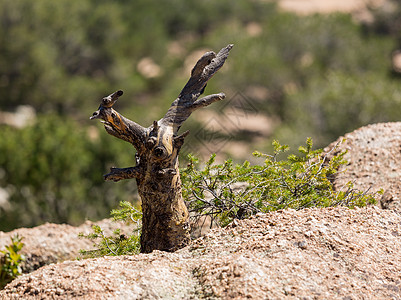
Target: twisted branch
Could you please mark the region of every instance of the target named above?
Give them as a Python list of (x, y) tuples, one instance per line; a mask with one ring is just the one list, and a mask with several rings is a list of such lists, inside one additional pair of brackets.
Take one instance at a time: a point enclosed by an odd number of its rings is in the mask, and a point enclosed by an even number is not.
[(224, 99), (225, 97), (224, 93), (207, 96), (198, 100), (199, 96), (203, 93), (207, 83), (211, 78), (223, 65), (229, 54), (229, 53), (233, 46), (231, 43), (216, 54), (212, 51), (204, 54), (198, 61), (192, 70), (190, 79), (189, 80), (177, 98), (173, 103), (163, 118), (158, 122), (165, 126), (174, 126), (174, 134), (176, 134), (184, 121), (189, 117), (194, 110), (209, 105), (214, 102)]

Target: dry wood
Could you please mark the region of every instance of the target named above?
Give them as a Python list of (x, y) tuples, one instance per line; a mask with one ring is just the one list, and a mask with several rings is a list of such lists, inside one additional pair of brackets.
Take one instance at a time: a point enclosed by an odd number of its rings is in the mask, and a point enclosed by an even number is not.
[(178, 135), (178, 131), (183, 123), (195, 110), (225, 98), (224, 93), (210, 95), (198, 99), (203, 92), (209, 79), (222, 67), (233, 45), (228, 45), (218, 53), (210, 52), (205, 53), (198, 61), (191, 72), (191, 77), (177, 98), (172, 104), (163, 118), (158, 121), (154, 121), (150, 127), (146, 128), (124, 117), (112, 108), (114, 104), (124, 93), (120, 90), (102, 99), (99, 109), (93, 113), (91, 119), (101, 119), (107, 132), (116, 137), (131, 143), (136, 149), (136, 166), (125, 168), (112, 168), (108, 174), (104, 175), (105, 180), (118, 181), (124, 179), (136, 178), (139, 193), (142, 202), (143, 220), (141, 240), (141, 252), (147, 253), (155, 250), (174, 251), (187, 245), (190, 241), (190, 230), (188, 216), (188, 211), (182, 198), (178, 159), (178, 155), (188, 131)]

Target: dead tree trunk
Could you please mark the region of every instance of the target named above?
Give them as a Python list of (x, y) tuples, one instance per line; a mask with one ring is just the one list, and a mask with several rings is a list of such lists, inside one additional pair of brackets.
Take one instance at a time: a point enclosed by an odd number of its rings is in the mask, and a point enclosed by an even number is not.
[(217, 54), (210, 52), (205, 53), (198, 61), (192, 70), (190, 79), (162, 119), (156, 121), (148, 128), (143, 127), (119, 114), (112, 107), (119, 97), (124, 93), (120, 90), (102, 99), (99, 109), (93, 113), (91, 119), (102, 119), (106, 130), (110, 134), (131, 143), (136, 149), (136, 166), (127, 168), (111, 168), (110, 173), (104, 175), (105, 180), (117, 180), (135, 178), (138, 186), (138, 192), (141, 198), (143, 215), (141, 241), (141, 252), (147, 253), (155, 250), (174, 251), (187, 245), (190, 240), (190, 230), (188, 212), (181, 193), (181, 183), (179, 171), (178, 155), (188, 131), (179, 135), (178, 131), (185, 120), (197, 109), (225, 98), (223, 93), (211, 95), (198, 99), (203, 92), (208, 81), (223, 65), (233, 45), (228, 45)]

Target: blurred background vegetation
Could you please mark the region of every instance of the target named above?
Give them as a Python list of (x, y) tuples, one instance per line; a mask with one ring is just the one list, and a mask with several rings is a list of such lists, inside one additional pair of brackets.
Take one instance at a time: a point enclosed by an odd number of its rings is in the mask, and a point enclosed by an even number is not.
[[(400, 120), (399, 110), (401, 106), (400, 77), (393, 67), (391, 56), (401, 45), (401, 1), (388, 1), (386, 6), (367, 9), (368, 19), (359, 21), (351, 14), (315, 14), (302, 16), (280, 10), (274, 2), (257, 0), (217, 1), (172, 0), (168, 1), (144, 0), (129, 1), (3, 0), (0, 5), (0, 230), (6, 231), (17, 227), (38, 225), (44, 222), (79, 224), (87, 218), (94, 220), (107, 217), (110, 210), (121, 200), (135, 200), (135, 182), (105, 183), (102, 176), (110, 166), (128, 167), (134, 164), (134, 150), (130, 145), (107, 135), (100, 124), (90, 122), (88, 118), (97, 107), (101, 98), (119, 89), (124, 89), (124, 95), (115, 106), (118, 111), (144, 126), (161, 117), (184, 86), (194, 63), (205, 51), (218, 50), (230, 43), (236, 44), (226, 64), (207, 86), (206, 94), (225, 91), (228, 99), (192, 116), (182, 129), (191, 129), (186, 151), (206, 155), (215, 150), (222, 157), (227, 155), (239, 160), (247, 159), (255, 149), (267, 153), (273, 139), (279, 139), (282, 144), (298, 146), (310, 135), (318, 147), (324, 147), (339, 136), (369, 123)], [(208, 148), (209, 144), (220, 145), (219, 149)]]

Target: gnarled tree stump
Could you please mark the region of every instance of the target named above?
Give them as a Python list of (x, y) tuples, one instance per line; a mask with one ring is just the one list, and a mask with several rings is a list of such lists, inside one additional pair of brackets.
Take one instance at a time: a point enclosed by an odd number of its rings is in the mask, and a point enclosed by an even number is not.
[(183, 123), (195, 110), (225, 98), (223, 93), (211, 95), (198, 99), (203, 92), (208, 81), (223, 65), (233, 45), (228, 45), (218, 53), (210, 52), (205, 53), (198, 61), (191, 72), (191, 77), (177, 98), (172, 104), (163, 118), (158, 121), (154, 121), (150, 127), (146, 128), (124, 117), (112, 108), (117, 99), (124, 93), (120, 90), (102, 99), (99, 109), (94, 113), (90, 119), (102, 119), (106, 130), (110, 134), (131, 143), (136, 149), (136, 166), (125, 168), (111, 168), (110, 173), (104, 175), (105, 180), (117, 180), (135, 178), (138, 186), (138, 192), (141, 198), (143, 215), (141, 241), (141, 252), (147, 253), (155, 250), (174, 251), (187, 245), (190, 241), (190, 230), (188, 212), (181, 193), (181, 183), (179, 171), (178, 155), (188, 131), (179, 135), (178, 131)]

